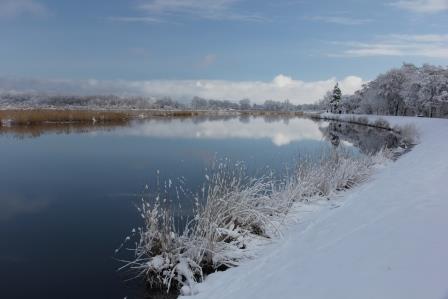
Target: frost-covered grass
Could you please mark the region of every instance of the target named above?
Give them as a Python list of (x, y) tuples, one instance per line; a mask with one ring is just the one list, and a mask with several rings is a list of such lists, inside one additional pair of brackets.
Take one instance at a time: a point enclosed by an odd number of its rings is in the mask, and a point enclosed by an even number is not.
[(337, 193), (349, 189), (366, 180), (376, 165), (385, 161), (390, 157), (389, 151), (382, 151), (374, 155), (354, 155), (342, 149), (334, 149), (328, 154), (324, 155), (319, 159), (304, 159), (289, 176), (282, 179), (276, 179), (272, 176), (257, 178), (247, 176), (244, 165), (239, 163), (235, 164), (227, 160), (216, 163), (206, 176), (202, 190), (195, 195), (196, 206), (193, 219), (188, 222), (181, 233), (176, 226), (172, 212), (160, 202), (161, 195), (156, 192), (152, 201), (142, 200), (139, 210), (145, 225), (136, 231), (137, 241), (135, 249), (135, 259), (123, 267), (137, 271), (137, 276), (142, 275), (151, 286), (169, 289), (173, 287), (180, 289), (182, 294), (192, 294), (196, 292), (195, 284), (202, 281), (205, 275), (216, 271), (238, 266), (242, 262), (252, 257), (257, 246), (281, 235), (283, 223), (296, 204), (318, 200), (329, 199)]
[(345, 122), (372, 127), (380, 129), (389, 130), (394, 130), (386, 120), (382, 118), (378, 118), (373, 121), (369, 121), (369, 120), (366, 116), (346, 115), (342, 115), (327, 113), (317, 114), (310, 113), (308, 116), (319, 119), (336, 121)]
[(393, 126), (385, 119), (381, 117), (378, 117), (372, 120), (365, 116), (347, 115), (341, 115), (326, 113), (320, 114), (308, 114), (308, 116), (319, 119), (328, 120), (332, 120), (341, 122), (345, 122), (367, 126), (392, 131), (398, 134), (400, 138), (400, 146), (405, 147), (410, 145), (414, 145), (418, 143), (420, 134), (415, 125), (411, 123), (404, 124), (399, 126), (397, 125)]
[(318, 160), (314, 162), (304, 164), (299, 166), (297, 174), (294, 178), (296, 179), (295, 185), (301, 187), (304, 193), (301, 194), (301, 199), (305, 199), (312, 198), (316, 195), (320, 197), (329, 197), (335, 192), (349, 189), (366, 180), (370, 174), (374, 165), (384, 162), (388, 158), (390, 158), (390, 151), (384, 150), (374, 155), (369, 155), (354, 157), (346, 153), (338, 151), (334, 152), (329, 156)]
[(399, 133), (401, 137), (402, 143), (412, 145), (416, 144), (420, 142), (420, 133), (415, 124), (409, 124), (409, 123), (404, 125), (398, 126), (394, 126), (394, 130)]

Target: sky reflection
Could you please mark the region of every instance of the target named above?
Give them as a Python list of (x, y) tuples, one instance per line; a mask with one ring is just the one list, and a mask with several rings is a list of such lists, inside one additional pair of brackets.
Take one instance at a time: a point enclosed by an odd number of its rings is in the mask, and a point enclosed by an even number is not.
[[(295, 141), (306, 140), (321, 140), (323, 136), (318, 124), (312, 120), (303, 118), (277, 119), (273, 121), (266, 121), (266, 119), (258, 117), (259, 118), (242, 119), (237, 118), (222, 120), (207, 120), (195, 123), (194, 119), (173, 119), (168, 122), (156, 120), (151, 120), (131, 127), (121, 128), (113, 132), (113, 134), (165, 138), (207, 139), (268, 139), (277, 146), (283, 146)], [(109, 134), (112, 132), (107, 132), (103, 134)]]

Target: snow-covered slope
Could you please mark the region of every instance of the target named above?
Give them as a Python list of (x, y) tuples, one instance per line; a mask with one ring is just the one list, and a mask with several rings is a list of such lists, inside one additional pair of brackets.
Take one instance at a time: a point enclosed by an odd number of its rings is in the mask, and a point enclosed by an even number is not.
[(388, 117), (388, 121), (395, 124), (415, 123), (421, 134), (421, 143), (397, 161), (378, 171), (370, 181), (348, 192), (341, 198), (325, 204), (316, 212), (303, 215), (300, 221), (292, 226), (283, 239), (265, 249), (261, 256), (236, 268), (209, 276), (205, 282), (199, 285), (199, 293), (195, 298), (213, 299), (224, 298), (240, 299), (257, 298), (295, 298), (314, 299), (318, 298), (407, 299), (448, 299), (448, 120), (434, 119)]

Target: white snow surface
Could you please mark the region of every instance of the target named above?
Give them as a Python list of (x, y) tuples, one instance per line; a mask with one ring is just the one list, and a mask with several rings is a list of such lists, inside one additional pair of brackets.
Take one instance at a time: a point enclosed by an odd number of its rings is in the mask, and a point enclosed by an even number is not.
[(299, 221), (289, 226), (283, 238), (264, 248), (258, 257), (230, 270), (210, 275), (205, 282), (198, 285), (199, 293), (192, 298), (203, 299), (219, 299), (223, 298), (242, 299), (300, 298), (309, 299), (325, 298), (338, 299), (389, 299), (448, 299), (448, 120), (398, 117), (383, 117), (393, 125), (415, 124), (420, 132), (420, 144), (398, 160), (377, 171), (369, 181), (327, 203), (311, 204), (308, 210), (314, 212), (299, 214)]

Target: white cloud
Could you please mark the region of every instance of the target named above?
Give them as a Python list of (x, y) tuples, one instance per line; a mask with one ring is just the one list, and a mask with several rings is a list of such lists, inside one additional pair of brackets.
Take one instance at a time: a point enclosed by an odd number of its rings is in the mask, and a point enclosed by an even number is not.
[(402, 9), (414, 12), (421, 13), (434, 13), (443, 11), (448, 10), (448, 0), (401, 0), (392, 3), (392, 5)]
[(147, 16), (139, 17), (132, 16), (128, 17), (109, 17), (108, 20), (113, 21), (123, 22), (132, 23), (160, 23), (161, 21), (162, 20), (152, 17)]
[(240, 12), (234, 7), (243, 0), (142, 0), (142, 3), (136, 8), (144, 14), (143, 16), (127, 17), (111, 17), (110, 20), (129, 22), (154, 22), (169, 21), (172, 16), (184, 16), (197, 19), (222, 20), (256, 21), (265, 21), (264, 17), (256, 13), (250, 13)]
[(282, 73), (274, 78), (273, 82), (277, 87), (282, 88), (289, 86), (291, 86), (294, 82), (292, 78), (284, 75)]
[[(40, 92), (55, 93), (95, 94), (137, 95), (158, 97), (169, 96), (178, 100), (189, 100), (195, 96), (211, 99), (239, 100), (245, 98), (249, 98), (254, 102), (261, 103), (268, 99), (277, 100), (284, 100), (289, 99), (292, 103), (299, 104), (312, 103), (323, 97), (328, 90), (332, 89), (337, 81), (335, 77), (327, 80), (307, 82), (299, 80), (283, 75), (278, 75), (271, 81), (236, 81), (214, 80), (162, 80), (140, 81), (128, 81), (118, 80), (112, 81), (90, 80), (82, 81), (60, 80), (26, 80), (0, 79), (0, 91)], [(360, 88), (364, 82), (361, 78), (354, 76), (349, 76), (339, 81), (342, 91), (347, 94), (351, 94)]]
[(152, 13), (176, 13), (199, 14), (214, 14), (230, 10), (228, 9), (239, 0), (150, 0), (140, 5), (140, 9), (141, 8)]
[(418, 56), (430, 58), (448, 58), (448, 35), (433, 34), (421, 35), (408, 35), (393, 34), (385, 36), (381, 36), (370, 42), (346, 42), (344, 43), (338, 42), (334, 44), (341, 45), (346, 48), (339, 53), (333, 53), (329, 56), (357, 57), (380, 56)]
[(372, 22), (372, 20), (370, 19), (353, 18), (344, 16), (314, 16), (310, 17), (303, 18), (309, 20), (314, 21), (318, 21), (328, 23), (344, 25), (360, 25)]
[(48, 13), (47, 8), (41, 3), (34, 0), (0, 0), (0, 18), (14, 18), (23, 15), (44, 15)]
[(432, 43), (441, 42), (448, 42), (448, 34), (435, 34), (415, 35), (396, 34), (392, 34), (388, 36), (390, 39), (394, 39), (413, 42), (424, 42), (422, 43), (428, 42)]

